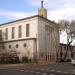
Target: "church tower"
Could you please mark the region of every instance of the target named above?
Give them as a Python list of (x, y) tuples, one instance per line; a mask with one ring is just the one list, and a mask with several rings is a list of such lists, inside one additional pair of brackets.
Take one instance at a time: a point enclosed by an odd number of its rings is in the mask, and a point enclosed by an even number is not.
[(48, 9), (44, 8), (43, 3), (45, 1), (42, 0), (41, 3), (41, 7), (42, 8), (38, 9), (38, 15), (43, 16), (41, 17), (47, 18), (47, 10)]

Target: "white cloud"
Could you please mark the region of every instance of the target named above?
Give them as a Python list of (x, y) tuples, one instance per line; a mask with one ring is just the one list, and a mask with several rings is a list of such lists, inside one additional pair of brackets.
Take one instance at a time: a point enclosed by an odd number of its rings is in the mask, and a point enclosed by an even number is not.
[(30, 0), (25, 0), (25, 3), (29, 4), (27, 5), (35, 6), (39, 6), (40, 4), (40, 0), (32, 0), (28, 1)]
[(0, 11), (0, 16), (2, 16), (6, 17), (10, 19), (17, 19), (24, 18), (30, 16), (31, 16), (36, 13), (30, 12), (24, 12), (12, 11)]
[(53, 11), (49, 11), (48, 17), (49, 15), (48, 19), (49, 17), (49, 19), (57, 21), (61, 19), (65, 19), (70, 20), (75, 19), (75, 8), (64, 8), (62, 9), (58, 9)]
[[(47, 17), (51, 20), (53, 20), (57, 21), (61, 19), (65, 19), (70, 20), (75, 19), (75, 0), (44, 0), (44, 5), (48, 10), (48, 16), (50, 17)], [(30, 2), (27, 0), (31, 6), (38, 6), (39, 9), (40, 6), (40, 1), (42, 0), (31, 0)]]
[[(64, 43), (65, 45), (67, 42), (67, 35), (65, 31), (63, 31), (60, 35), (60, 43)], [(64, 38), (64, 39), (63, 40), (63, 38)]]
[[(49, 19), (57, 21), (61, 19), (73, 20), (72, 19), (75, 19), (75, 0), (71, 0), (72, 1), (64, 0), (64, 2), (61, 1), (61, 3), (59, 4), (59, 5), (56, 6), (56, 8), (54, 10), (49, 10), (49, 13), (48, 13)], [(60, 4), (61, 4), (61, 5)], [(59, 6), (60, 5), (60, 6)]]
[[(44, 0), (45, 2), (44, 1), (44, 5), (48, 10), (48, 18), (51, 20), (57, 21), (61, 19), (65, 19), (70, 20), (75, 19), (75, 0)], [(26, 12), (14, 11), (0, 11), (0, 16), (3, 16), (9, 18), (9, 20), (12, 19), (12, 20), (17, 19), (23, 18), (33, 15), (35, 15), (35, 12), (34, 11), (30, 12)], [(40, 0), (32, 0), (28, 1), (30, 0), (25, 0), (25, 4), (26, 3), (32, 7), (30, 8), (35, 7), (39, 8), (40, 6)], [(62, 43), (66, 43), (67, 42), (66, 39), (66, 34), (64, 33), (60, 35), (60, 42)], [(1, 7), (0, 10), (2, 10)]]
[[(25, 4), (26, 3), (29, 5), (36, 7), (40, 7), (41, 5), (41, 0), (32, 0), (28, 1), (30, 0), (25, 0)], [(45, 4), (51, 0), (42, 0), (44, 1), (44, 5)]]
[[(46, 7), (47, 9), (48, 7), (48, 16), (50, 17), (47, 17), (51, 20), (53, 20), (57, 21), (61, 19), (65, 19), (70, 20), (75, 19), (75, 0), (44, 0), (45, 2), (44, 3)], [(34, 11), (30, 12), (26, 12), (12, 11), (0, 11), (0, 16), (5, 16), (6, 17), (15, 19), (16, 17), (16, 19), (23, 18), (28, 16), (35, 15)], [(41, 7), (40, 6), (40, 1), (42, 0), (34, 0), (28, 1), (30, 0), (25, 0), (26, 3), (28, 3), (28, 5), (35, 6), (33, 7), (38, 6), (37, 8)], [(53, 8), (53, 9), (52, 10), (52, 8)], [(36, 12), (37, 12), (37, 11), (36, 10)]]

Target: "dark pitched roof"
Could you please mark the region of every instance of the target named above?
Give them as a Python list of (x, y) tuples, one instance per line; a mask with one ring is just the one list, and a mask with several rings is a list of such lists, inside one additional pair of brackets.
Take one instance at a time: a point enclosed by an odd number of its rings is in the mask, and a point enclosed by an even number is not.
[(12, 23), (24, 20), (36, 17), (39, 17), (49, 22), (53, 23), (57, 24), (56, 23), (50, 20), (38, 15), (33, 15), (35, 16), (27, 17), (25, 18), (12, 21), (6, 23), (0, 24), (0, 26)]

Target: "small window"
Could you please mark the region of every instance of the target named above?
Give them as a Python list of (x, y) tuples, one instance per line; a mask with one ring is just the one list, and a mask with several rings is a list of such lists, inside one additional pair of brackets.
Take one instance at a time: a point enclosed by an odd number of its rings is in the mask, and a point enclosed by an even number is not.
[(0, 41), (2, 41), (2, 30), (0, 30)]
[(22, 28), (21, 24), (18, 28), (18, 37), (21, 38), (22, 36)]
[(16, 44), (16, 48), (18, 48), (18, 44)]
[(9, 45), (9, 48), (11, 48), (11, 45)]
[(29, 37), (29, 24), (26, 24), (26, 37)]
[(45, 31), (50, 32), (50, 26), (46, 25), (45, 26)]
[(5, 46), (3, 44), (2, 48), (5, 49)]
[(12, 39), (14, 39), (15, 27), (12, 27)]
[(8, 28), (6, 28), (5, 31), (5, 40), (8, 40)]
[(26, 47), (26, 43), (24, 43), (24, 47)]

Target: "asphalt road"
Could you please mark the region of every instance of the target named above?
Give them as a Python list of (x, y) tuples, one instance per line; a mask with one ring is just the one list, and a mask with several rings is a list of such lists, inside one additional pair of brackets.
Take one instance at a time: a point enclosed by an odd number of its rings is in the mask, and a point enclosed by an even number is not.
[(73, 64), (67, 63), (60, 63), (56, 64), (50, 64), (46, 65), (48, 64), (44, 65), (23, 65), (19, 66), (19, 65), (16, 66), (12, 66), (8, 67), (10, 66), (6, 67), (0, 68), (0, 75), (75, 75), (75, 66), (71, 65)]

